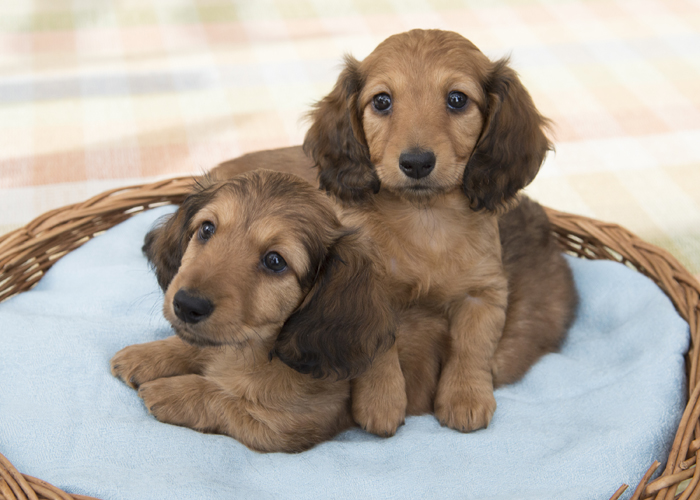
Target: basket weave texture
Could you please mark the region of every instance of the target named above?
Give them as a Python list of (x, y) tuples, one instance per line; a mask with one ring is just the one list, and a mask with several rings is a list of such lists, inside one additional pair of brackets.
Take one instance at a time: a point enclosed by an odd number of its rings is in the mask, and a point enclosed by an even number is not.
[[(651, 498), (658, 500), (700, 499), (700, 468), (695, 467), (700, 451), (700, 376), (698, 372), (700, 332), (700, 283), (668, 252), (644, 241), (620, 226), (580, 216), (547, 209), (554, 233), (561, 245), (567, 252), (586, 259), (603, 259), (621, 262), (652, 279), (670, 298), (681, 316), (690, 324), (691, 346), (687, 357), (688, 401), (664, 470), (653, 482), (649, 480), (659, 466), (659, 461), (652, 464), (635, 489), (632, 500)], [(142, 211), (165, 204), (180, 203), (192, 188), (194, 180), (187, 177), (107, 191), (82, 203), (70, 205), (46, 213), (23, 227), (0, 237), (0, 301), (31, 288), (58, 259), (100, 233)], [(68, 494), (38, 479), (20, 474), (5, 457), (0, 454), (0, 500), (76, 499), (81, 500), (93, 498)], [(627, 487), (623, 485), (612, 495), (611, 500), (618, 499)]]

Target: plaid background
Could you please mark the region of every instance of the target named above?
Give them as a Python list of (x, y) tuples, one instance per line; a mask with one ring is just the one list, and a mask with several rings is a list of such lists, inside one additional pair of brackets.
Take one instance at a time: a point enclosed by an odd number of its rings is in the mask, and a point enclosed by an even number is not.
[(509, 55), (542, 113), (554, 120), (556, 148), (528, 192), (542, 202), (556, 208), (622, 224), (646, 240), (670, 250), (694, 273), (700, 273), (700, 2), (696, 0), (545, 1), (365, 0), (5, 0), (0, 3), (0, 233), (16, 228), (49, 209), (81, 200), (110, 188), (170, 176), (201, 172), (221, 161), (253, 150), (299, 144), (307, 128), (302, 115), (333, 86), (345, 51), (363, 59), (386, 36), (413, 28), (442, 28), (460, 32), (493, 58)]

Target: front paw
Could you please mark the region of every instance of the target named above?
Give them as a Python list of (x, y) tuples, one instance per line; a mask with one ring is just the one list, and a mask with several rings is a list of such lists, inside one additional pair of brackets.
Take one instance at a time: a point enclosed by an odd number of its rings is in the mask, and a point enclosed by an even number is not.
[(381, 437), (390, 437), (395, 434), (399, 426), (405, 423), (407, 401), (405, 387), (401, 387), (400, 390), (382, 393), (373, 393), (369, 391), (353, 391), (353, 417), (356, 423), (366, 431)]
[(126, 347), (115, 354), (110, 362), (111, 371), (112, 375), (121, 379), (129, 386), (135, 389), (145, 382), (159, 378), (159, 375), (155, 369), (152, 361), (151, 350), (148, 344), (139, 344)]
[(444, 387), (440, 385), (435, 399), (434, 410), (435, 417), (440, 421), (441, 425), (463, 432), (467, 432), (487, 427), (496, 409), (496, 403), (492, 388), (486, 384), (482, 386)]
[(185, 375), (176, 377), (162, 378), (147, 382), (141, 385), (138, 392), (139, 397), (143, 399), (145, 405), (149, 412), (158, 420), (165, 423), (192, 428), (196, 430), (209, 430), (211, 426), (206, 421), (206, 411), (203, 400), (204, 389), (200, 389), (200, 377), (196, 375)]

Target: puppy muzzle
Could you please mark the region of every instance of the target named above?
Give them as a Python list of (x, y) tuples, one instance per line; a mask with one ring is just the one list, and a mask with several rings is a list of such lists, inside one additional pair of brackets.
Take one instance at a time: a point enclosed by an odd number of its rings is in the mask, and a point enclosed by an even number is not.
[(195, 324), (201, 322), (211, 315), (214, 310), (214, 305), (209, 299), (194, 294), (188, 290), (184, 289), (180, 289), (174, 296), (173, 301), (173, 309), (176, 316), (185, 323), (190, 324)]

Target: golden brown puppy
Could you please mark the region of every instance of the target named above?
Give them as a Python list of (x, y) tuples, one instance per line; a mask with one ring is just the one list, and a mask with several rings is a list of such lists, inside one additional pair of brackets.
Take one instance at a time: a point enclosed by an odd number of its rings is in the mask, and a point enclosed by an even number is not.
[[(165, 293), (163, 312), (178, 335), (163, 340), (126, 347), (111, 359), (112, 373), (136, 389), (151, 412), (161, 421), (204, 431), (227, 434), (258, 451), (301, 451), (353, 425), (351, 414), (366, 410), (350, 403), (350, 383), (345, 380), (388, 346), (396, 331), (396, 341), (392, 348), (397, 353), (405, 385), (389, 396), (403, 400), (405, 415), (432, 413), (441, 368), (451, 353), (451, 340), (445, 315), (419, 306), (394, 313), (390, 308), (391, 296), (383, 286), (386, 281), (373, 243), (361, 231), (344, 228), (336, 217), (331, 200), (294, 175), (261, 170), (216, 183), (188, 197), (174, 215), (147, 235), (144, 248)], [(513, 236), (503, 240), (506, 271), (519, 293), (526, 295), (540, 286), (551, 286), (553, 294), (567, 289), (561, 287), (562, 262), (552, 257), (560, 252), (551, 237), (548, 221), (540, 206), (526, 199), (500, 222), (505, 231)], [(298, 373), (269, 354), (277, 348), (281, 334), (296, 336), (314, 335), (313, 345), (325, 344), (322, 360), (339, 368), (335, 377), (316, 378)], [(509, 376), (520, 376), (540, 355), (555, 348), (557, 339), (518, 336), (510, 339), (506, 333), (500, 340), (498, 351), (514, 358)], [(508, 316), (540, 326), (556, 318), (542, 294), (540, 300), (516, 297), (512, 304), (536, 306), (535, 311), (516, 311)], [(537, 269), (546, 283), (527, 283), (530, 274), (524, 269)], [(521, 325), (517, 332), (531, 332), (528, 326)], [(310, 352), (312, 366), (319, 364)]]
[(329, 197), (294, 175), (261, 170), (216, 183), (188, 197), (174, 215), (147, 235), (144, 250), (155, 269), (159, 283), (165, 293), (163, 312), (178, 336), (123, 349), (111, 359), (112, 373), (137, 389), (151, 413), (160, 421), (232, 436), (254, 450), (299, 452), (352, 425), (349, 402), (351, 384), (344, 380), (312, 378), (269, 356), (281, 332), (300, 338), (310, 333), (309, 323), (325, 325), (333, 335), (350, 337), (341, 344), (352, 348), (339, 351), (332, 341), (322, 353), (335, 366), (362, 367), (383, 344), (394, 342), (395, 314), (389, 307), (388, 294), (376, 271), (375, 257), (359, 235), (345, 229), (338, 220)]
[[(574, 316), (576, 299), (571, 273), (551, 233), (551, 227), (544, 211), (539, 205), (523, 196), (517, 206), (499, 218), (499, 226), (503, 263), (509, 286), (505, 331), (499, 341), (493, 365), (500, 368), (495, 377), (496, 386), (511, 383), (519, 379), (542, 355), (556, 350)], [(447, 333), (447, 321), (444, 314), (424, 308), (413, 307), (399, 312), (400, 320), (394, 354), (398, 353), (403, 380), (398, 383), (393, 375), (382, 379), (382, 372), (352, 380), (357, 392), (368, 384), (367, 394), (382, 394), (387, 400), (353, 400), (354, 420), (366, 419), (365, 428), (380, 435), (389, 434), (396, 417), (375, 407), (378, 402), (386, 407), (403, 406), (399, 415), (419, 415), (433, 412), (433, 404), (441, 369), (449, 354), (451, 342)], [(212, 172), (216, 177), (227, 178), (252, 169), (261, 164), (281, 170), (292, 169), (309, 177), (312, 164), (298, 147), (254, 153), (226, 162)], [(344, 339), (345, 347), (335, 338), (331, 329), (324, 329), (325, 317), (317, 316), (314, 323), (308, 321), (305, 327), (319, 345), (324, 341), (331, 347), (345, 351), (351, 348), (352, 333)], [(350, 373), (358, 359), (369, 355), (371, 349), (365, 349), (361, 354), (344, 359), (351, 364), (340, 368), (337, 362), (331, 363), (343, 373)], [(311, 364), (323, 361), (317, 347), (306, 354), (319, 356)], [(363, 309), (351, 312), (362, 316)], [(348, 313), (353, 305), (349, 302), (346, 306)], [(362, 330), (355, 333), (361, 341)], [(365, 245), (375, 245), (365, 238)]]
[[(464, 37), (452, 32), (415, 30), (388, 38), (361, 62), (349, 57), (333, 91), (316, 105), (303, 147), (311, 160), (292, 148), (279, 153), (273, 168), (295, 168), (305, 174), (309, 165), (317, 166), (320, 184), (342, 204), (342, 220), (345, 225), (361, 227), (377, 248), (396, 310), (417, 306), (441, 315), (449, 325), (450, 349), (442, 365), (433, 408), (442, 424), (465, 432), (487, 426), (496, 407), (493, 387), (517, 380), (542, 353), (556, 349), (572, 319), (577, 299), (570, 272), (546, 230), (542, 232), (541, 255), (519, 245), (530, 229), (521, 225), (533, 218), (529, 205), (499, 226), (499, 215), (518, 202), (517, 192), (533, 180), (551, 144), (542, 130), (547, 124), (506, 59), (492, 62)], [(376, 359), (367, 372), (353, 381), (353, 416), (362, 427), (380, 435), (392, 435), (405, 416), (406, 399), (399, 396), (406, 383), (399, 364), (397, 345)], [(340, 368), (322, 354), (327, 345), (313, 344), (321, 337), (284, 335), (279, 339), (274, 353), (300, 372), (331, 373)], [(255, 164), (261, 158), (251, 155), (215, 168), (215, 175), (224, 176)], [(501, 243), (512, 243), (507, 254), (501, 254)], [(346, 339), (339, 337), (337, 350)]]
[[(508, 283), (502, 260), (497, 215), (516, 202), (516, 194), (534, 178), (550, 145), (544, 133), (545, 119), (539, 114), (523, 85), (504, 59), (493, 63), (465, 38), (453, 32), (415, 30), (385, 39), (362, 63), (349, 57), (333, 91), (316, 106), (304, 146), (319, 168), (320, 185), (346, 202), (343, 223), (363, 226), (378, 245), (396, 302), (406, 307), (415, 304), (443, 313), (449, 324), (451, 350), (442, 368), (434, 403), (435, 416), (445, 425), (465, 432), (487, 426), (495, 410), (494, 386), (511, 380), (503, 377), (520, 353), (497, 352), (504, 329), (508, 302)], [(376, 402), (371, 414), (359, 415), (360, 423), (376, 420), (385, 421), (375, 430), (392, 432), (400, 417), (400, 409), (376, 403), (391, 377), (400, 386), (401, 373), (391, 350), (354, 384), (353, 404), (365, 408), (365, 400)], [(293, 366), (304, 344), (290, 342), (280, 356)], [(571, 315), (568, 300), (560, 306), (561, 328), (556, 335), (543, 335), (543, 339), (559, 338)]]

